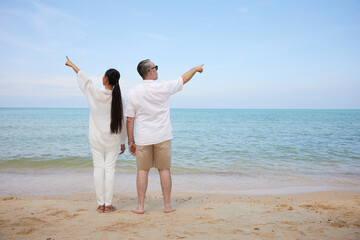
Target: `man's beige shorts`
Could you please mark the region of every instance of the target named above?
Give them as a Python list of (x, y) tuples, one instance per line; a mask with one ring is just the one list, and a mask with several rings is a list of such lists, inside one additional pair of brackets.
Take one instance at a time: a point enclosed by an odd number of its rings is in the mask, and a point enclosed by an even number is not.
[(155, 168), (160, 169), (170, 169), (171, 165), (171, 140), (168, 140), (157, 144), (142, 146), (136, 146), (136, 152), (137, 168), (140, 170), (146, 170), (151, 168), (155, 166)]

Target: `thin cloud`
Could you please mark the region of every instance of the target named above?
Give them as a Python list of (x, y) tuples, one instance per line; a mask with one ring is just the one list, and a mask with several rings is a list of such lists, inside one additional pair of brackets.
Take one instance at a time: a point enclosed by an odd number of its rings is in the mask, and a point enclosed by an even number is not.
[(52, 52), (52, 50), (48, 48), (43, 47), (43, 45), (37, 44), (33, 44), (29, 42), (21, 40), (16, 37), (12, 36), (8, 34), (1, 34), (0, 37), (0, 41), (4, 43), (12, 45), (18, 47), (28, 49), (35, 51), (48, 52), (48, 53)]
[[(70, 36), (78, 38), (84, 38), (86, 35), (82, 29), (86, 26), (78, 19), (60, 10), (35, 1), (26, 1), (27, 5), (22, 8), (13, 9), (12, 7), (0, 9), (0, 20), (5, 21), (10, 20), (9, 24), (4, 24), (0, 25), (0, 42), (9, 45), (22, 49), (26, 49), (34, 51), (52, 53), (62, 45), (64, 36)], [(22, 34), (30, 31), (34, 32), (32, 35)]]
[[(32, 5), (35, 7), (36, 11), (33, 15), (31, 12), (28, 16), (31, 22), (36, 29), (43, 35), (48, 35), (52, 33), (58, 34), (60, 33), (65, 35), (69, 30), (71, 35), (72, 32), (76, 32), (78, 36), (82, 34), (81, 28), (76, 28), (73, 26), (79, 26), (84, 28), (85, 24), (75, 17), (67, 14), (62, 11), (57, 9), (40, 3), (35, 1), (31, 1)], [(62, 29), (64, 31), (58, 31)]]
[(141, 34), (149, 38), (159, 40), (164, 40), (168, 39), (165, 35), (150, 33), (145, 33)]
[(77, 18), (71, 15), (69, 15), (60, 10), (57, 9), (40, 3), (35, 1), (31, 1), (31, 2), (35, 7), (41, 15), (42, 16), (50, 17), (53, 18), (57, 18), (59, 17), (63, 19), (71, 20), (74, 25), (74, 21), (75, 23), (76, 24), (85, 25), (84, 23)]
[(62, 17), (73, 18), (73, 17), (66, 14), (59, 10), (45, 5), (35, 1), (31, 1), (31, 2), (35, 7), (41, 14), (45, 16), (58, 17)]
[(13, 9), (0, 9), (0, 15), (2, 16), (13, 15), (19, 17), (23, 17), (26, 15), (23, 12), (16, 9), (17, 10)]
[[(75, 74), (72, 76), (62, 77), (40, 78), (26, 78), (22, 77), (14, 78), (4, 78), (0, 76), (4, 80), (0, 81), (3, 86), (0, 90), (0, 96), (23, 97), (33, 97), (64, 96), (84, 96), (78, 86), (76, 75)], [(120, 81), (121, 90), (123, 98), (125, 98), (130, 90), (132, 88), (138, 84), (138, 82), (121, 78)], [(101, 75), (97, 76), (88, 76), (96, 88), (101, 89), (105, 88), (102, 84), (102, 76)]]
[(51, 97), (58, 96), (56, 97), (77, 96), (81, 96), (82, 94), (78, 87), (59, 86), (55, 86), (50, 84), (32, 83), (24, 83), (20, 86), (16, 82), (12, 84), (8, 84), (5, 88), (0, 89), (0, 95), (4, 97), (4, 96), (9, 97), (16, 97), (20, 98), (25, 97)]
[(248, 8), (246, 7), (242, 7), (237, 10), (237, 11), (243, 13), (247, 13), (248, 12)]

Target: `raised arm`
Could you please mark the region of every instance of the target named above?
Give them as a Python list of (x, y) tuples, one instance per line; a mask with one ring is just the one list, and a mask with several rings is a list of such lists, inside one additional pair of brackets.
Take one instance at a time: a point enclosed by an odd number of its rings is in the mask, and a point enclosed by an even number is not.
[(67, 56), (66, 55), (67, 61), (65, 64), (65, 65), (70, 67), (73, 68), (73, 69), (77, 74), (80, 70), (76, 65), (71, 62)]
[(182, 75), (183, 83), (184, 84), (185, 84), (194, 76), (196, 72), (202, 73), (203, 72), (203, 68), (204, 64), (198, 66), (193, 68), (184, 74)]

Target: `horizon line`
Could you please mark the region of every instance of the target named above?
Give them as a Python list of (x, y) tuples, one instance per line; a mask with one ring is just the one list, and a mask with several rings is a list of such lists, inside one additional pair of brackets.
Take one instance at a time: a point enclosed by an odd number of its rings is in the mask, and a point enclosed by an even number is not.
[[(192, 110), (190, 109), (197, 110), (360, 110), (360, 108), (192, 108), (177, 107), (169, 109), (174, 109), (182, 110), (180, 109), (188, 110), (186, 109)], [(0, 106), (0, 109), (90, 109), (87, 107), (6, 107)]]

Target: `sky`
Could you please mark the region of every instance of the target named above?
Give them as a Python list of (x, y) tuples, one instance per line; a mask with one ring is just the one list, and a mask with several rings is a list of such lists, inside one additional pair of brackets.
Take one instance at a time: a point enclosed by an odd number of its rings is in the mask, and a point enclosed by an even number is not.
[(170, 107), (175, 108), (229, 108), (252, 109), (360, 109), (360, 0), (306, 0), (302, 1), (290, 0), (217, 1), (213, 0), (155, 1), (135, 1), (47, 0), (0, 0), (0, 107), (87, 107), (87, 102), (77, 85), (76, 75), (71, 68), (65, 66), (67, 56), (90, 77), (97, 87), (102, 88), (102, 77), (108, 68), (117, 68), (121, 74), (120, 85), (124, 99), (130, 89), (143, 81), (135, 69), (141, 60), (150, 59), (158, 66), (159, 81), (174, 80), (195, 66), (204, 64), (204, 72), (196, 75), (180, 92), (171, 97)]

